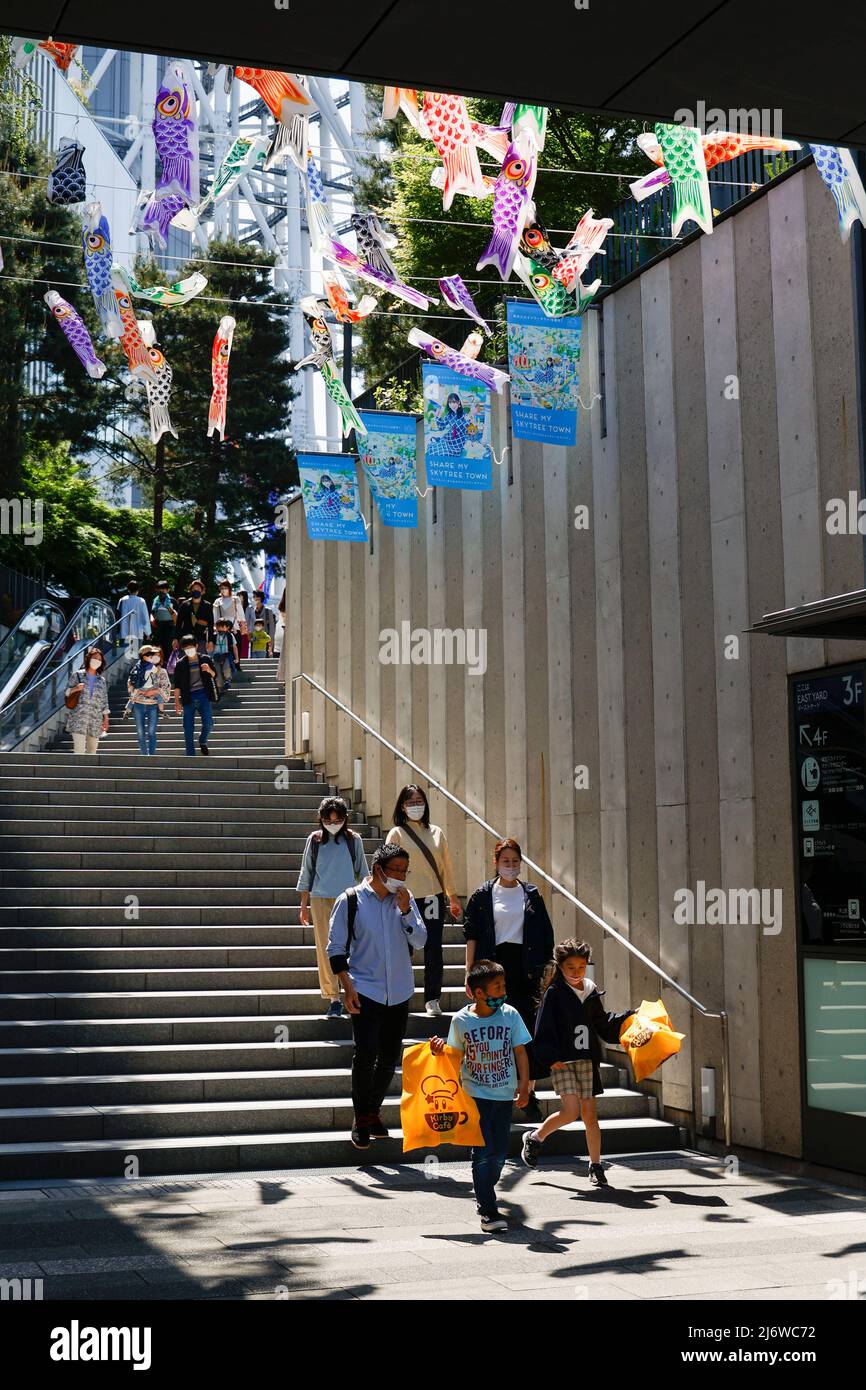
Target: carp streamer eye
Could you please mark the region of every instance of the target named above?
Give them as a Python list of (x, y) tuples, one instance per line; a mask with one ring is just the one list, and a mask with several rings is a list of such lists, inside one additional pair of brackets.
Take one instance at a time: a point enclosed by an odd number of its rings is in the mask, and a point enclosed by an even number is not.
[(170, 93), (158, 103), (158, 109), (163, 116), (173, 116), (177, 114), (180, 108), (181, 101), (179, 93), (173, 92)]
[(536, 274), (531, 277), (533, 285), (540, 291), (543, 291), (550, 287), (551, 281), (549, 276), (542, 274)]
[(118, 295), (117, 297), (119, 306), (124, 309), (128, 309), (131, 308), (131, 300), (125, 295)]
[(531, 229), (525, 232), (525, 239), (528, 245), (534, 248), (542, 245), (543, 243), (541, 233), (536, 229)]
[(99, 232), (92, 232), (87, 235), (87, 246), (90, 251), (96, 253), (102, 250), (105, 245), (105, 238)]
[(164, 359), (160, 350), (156, 348), (148, 348), (148, 354), (151, 361), (157, 366), (161, 365)]
[(433, 344), (431, 349), (434, 354), (441, 356), (446, 350), (445, 345), (438, 341)]
[(527, 166), (526, 161), (521, 158), (515, 158), (510, 161), (503, 171), (507, 178), (516, 181), (521, 180), (525, 175), (527, 171)]

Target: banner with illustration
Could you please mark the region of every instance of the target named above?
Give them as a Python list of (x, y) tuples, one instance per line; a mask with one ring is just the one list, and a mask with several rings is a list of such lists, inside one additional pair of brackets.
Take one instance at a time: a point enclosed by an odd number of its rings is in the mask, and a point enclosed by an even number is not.
[(308, 532), (310, 539), (361, 541), (366, 540), (366, 529), (360, 508), (360, 497), (354, 458), (345, 454), (298, 453), (299, 477)]
[(428, 485), (473, 490), (490, 490), (492, 486), (490, 392), (488, 387), (437, 363), (425, 363), (422, 368), (424, 412), (425, 461)]
[(384, 525), (394, 527), (416, 527), (418, 523), (418, 508), (416, 446), (417, 419), (414, 415), (373, 411), (360, 411), (360, 417), (368, 433), (358, 437), (359, 456)]
[(577, 316), (556, 320), (550, 318), (539, 305), (533, 302), (508, 300), (506, 304), (508, 354), (510, 375), (512, 432), (515, 438), (572, 446), (576, 441), (580, 383), (581, 317)]

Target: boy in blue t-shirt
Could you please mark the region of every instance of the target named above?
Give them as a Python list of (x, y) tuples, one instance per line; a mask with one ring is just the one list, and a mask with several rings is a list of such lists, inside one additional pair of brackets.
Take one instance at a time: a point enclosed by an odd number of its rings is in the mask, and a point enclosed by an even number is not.
[[(474, 962), (467, 975), (467, 985), (474, 1001), (452, 1017), (447, 1045), (462, 1052), (460, 1080), (463, 1088), (476, 1102), (485, 1145), (471, 1151), (473, 1182), (482, 1230), (487, 1233), (506, 1230), (508, 1224), (497, 1208), (495, 1188), (508, 1153), (512, 1112), (516, 1092), (518, 1106), (526, 1106), (529, 1094), (529, 1067), (526, 1046), (532, 1037), (517, 1010), (506, 1003), (505, 974), (502, 965), (487, 959)], [(440, 1054), (447, 1044), (444, 1039), (435, 1036), (429, 1043), (434, 1054)]]

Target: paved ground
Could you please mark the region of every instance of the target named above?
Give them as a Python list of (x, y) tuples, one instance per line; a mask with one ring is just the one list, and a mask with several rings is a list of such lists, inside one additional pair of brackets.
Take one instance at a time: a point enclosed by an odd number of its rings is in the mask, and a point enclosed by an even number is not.
[(612, 1187), (602, 1194), (588, 1187), (585, 1167), (551, 1161), (534, 1172), (513, 1164), (506, 1169), (500, 1189), (513, 1226), (506, 1236), (484, 1236), (475, 1217), (467, 1164), (450, 1163), (428, 1168), (389, 1166), (136, 1181), (94, 1180), (33, 1186), (0, 1184), (0, 1278), (42, 1279), (44, 1299), (441, 1299), (762, 1300), (856, 1298), (866, 1298), (866, 1193), (745, 1167), (732, 1176), (719, 1159), (683, 1152), (616, 1157), (607, 1168)]

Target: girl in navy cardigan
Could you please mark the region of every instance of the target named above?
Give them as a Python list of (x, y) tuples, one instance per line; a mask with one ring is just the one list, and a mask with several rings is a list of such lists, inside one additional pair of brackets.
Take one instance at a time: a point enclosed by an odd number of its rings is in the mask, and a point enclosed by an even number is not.
[(618, 1043), (622, 1025), (635, 1012), (614, 1013), (606, 1011), (595, 983), (585, 977), (591, 951), (586, 943), (568, 940), (557, 945), (554, 951), (554, 963), (548, 967), (543, 980), (543, 995), (536, 1022), (533, 1047), (536, 1069), (539, 1074), (549, 1067), (553, 1087), (560, 1099), (560, 1110), (551, 1114), (538, 1128), (525, 1134), (522, 1147), (522, 1158), (529, 1167), (536, 1167), (543, 1142), (554, 1130), (583, 1118), (590, 1162), (590, 1183), (600, 1187), (608, 1185), (601, 1163), (601, 1138), (594, 1097), (603, 1091), (600, 1071), (601, 1051), (599, 1038), (610, 1043)]

